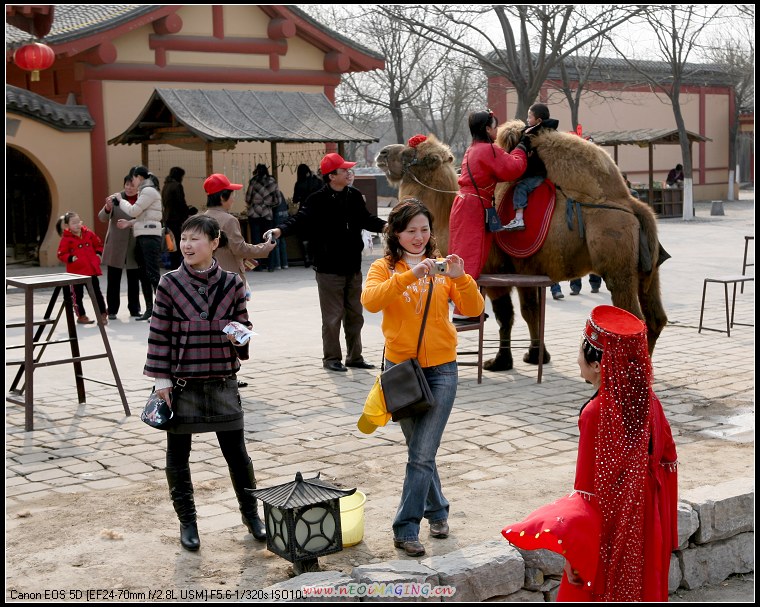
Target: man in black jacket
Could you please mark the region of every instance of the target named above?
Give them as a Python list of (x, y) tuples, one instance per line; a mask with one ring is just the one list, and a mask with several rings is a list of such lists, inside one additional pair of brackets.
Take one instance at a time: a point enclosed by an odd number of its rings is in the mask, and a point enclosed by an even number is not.
[[(364, 361), (362, 354), (361, 331), (363, 324), (363, 308), (360, 301), (362, 286), (361, 262), (364, 244), (361, 234), (363, 229), (373, 232), (382, 232), (386, 222), (369, 212), (361, 193), (349, 185), (352, 176), (349, 170), (357, 163), (345, 161), (338, 153), (329, 153), (321, 160), (320, 169), (324, 183), (323, 187), (309, 196), (299, 211), (272, 230), (270, 235), (279, 238), (295, 233), (310, 243), (317, 283), (322, 317), (323, 367), (332, 371), (345, 372), (348, 367), (370, 369), (375, 367)], [(343, 365), (340, 338), (341, 322), (343, 322), (347, 345), (346, 365)]]

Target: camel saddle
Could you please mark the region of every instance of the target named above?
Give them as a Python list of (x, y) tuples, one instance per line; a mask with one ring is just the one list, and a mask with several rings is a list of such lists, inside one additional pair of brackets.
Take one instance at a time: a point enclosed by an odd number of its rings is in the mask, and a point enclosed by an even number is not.
[[(547, 236), (555, 207), (556, 193), (554, 184), (546, 178), (529, 196), (527, 206), (524, 211), (525, 230), (510, 232), (504, 231), (495, 233), (495, 239), (499, 247), (510, 256), (518, 258), (527, 258), (539, 251)], [(515, 217), (515, 212), (512, 202), (514, 184), (504, 195), (498, 208), (498, 213), (504, 226)]]

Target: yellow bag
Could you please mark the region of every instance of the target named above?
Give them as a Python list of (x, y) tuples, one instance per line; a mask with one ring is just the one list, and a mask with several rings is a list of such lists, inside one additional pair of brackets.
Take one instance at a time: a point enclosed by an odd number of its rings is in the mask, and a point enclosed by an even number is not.
[(357, 423), (357, 427), (362, 433), (369, 434), (375, 431), (377, 427), (386, 425), (391, 418), (391, 414), (387, 410), (379, 376), (377, 376), (365, 402), (363, 412)]

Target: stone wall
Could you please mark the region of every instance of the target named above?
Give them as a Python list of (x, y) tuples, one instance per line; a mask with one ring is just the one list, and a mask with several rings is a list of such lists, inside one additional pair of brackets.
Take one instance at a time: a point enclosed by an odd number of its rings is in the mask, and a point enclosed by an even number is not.
[[(495, 540), (461, 549), (448, 554), (418, 560), (397, 560), (356, 567), (350, 574), (334, 571), (306, 573), (265, 589), (271, 593), (277, 591), (282, 599), (322, 601), (329, 600), (352, 601), (392, 600), (475, 601), (495, 600), (510, 602), (554, 601), (564, 566), (564, 558), (547, 550), (521, 551), (504, 540)], [(754, 478), (742, 478), (715, 485), (701, 487), (681, 494), (678, 511), (679, 547), (672, 553), (669, 574), (669, 593), (679, 588), (692, 589), (708, 584), (718, 584), (733, 574), (754, 572)]]

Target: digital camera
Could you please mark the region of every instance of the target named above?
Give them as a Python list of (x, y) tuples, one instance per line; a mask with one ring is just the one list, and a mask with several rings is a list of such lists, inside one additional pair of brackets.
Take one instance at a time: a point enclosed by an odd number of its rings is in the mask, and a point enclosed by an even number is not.
[(438, 258), (435, 262), (435, 272), (438, 274), (442, 274), (447, 272), (448, 268), (448, 261), (444, 258)]

